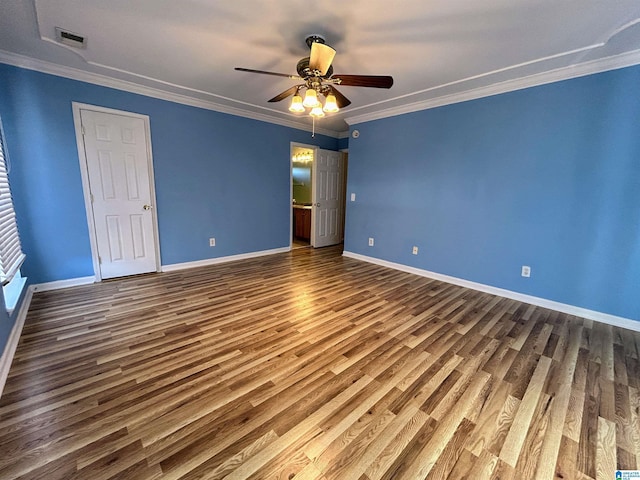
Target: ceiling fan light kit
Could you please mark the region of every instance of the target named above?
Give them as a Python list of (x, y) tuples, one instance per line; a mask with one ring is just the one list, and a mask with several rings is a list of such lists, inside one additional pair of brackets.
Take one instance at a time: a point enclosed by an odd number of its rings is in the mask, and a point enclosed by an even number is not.
[[(380, 88), (391, 88), (394, 79), (390, 76), (354, 75), (334, 75), (332, 63), (336, 53), (333, 48), (325, 44), (325, 39), (322, 35), (312, 34), (305, 39), (306, 43), (310, 48), (310, 56), (301, 59), (297, 64), (296, 68), (298, 75), (294, 75), (235, 67), (239, 71), (285, 77), (296, 80), (303, 80), (302, 84), (291, 87), (268, 101), (271, 102), (278, 102), (293, 95), (288, 111), (295, 113), (305, 113), (310, 108), (309, 115), (314, 119), (322, 117), (327, 113), (335, 113), (351, 104), (350, 100), (337, 90), (335, 85)], [(305, 89), (304, 99), (300, 94), (301, 89)], [(321, 95), (325, 99), (324, 106), (320, 100)]]

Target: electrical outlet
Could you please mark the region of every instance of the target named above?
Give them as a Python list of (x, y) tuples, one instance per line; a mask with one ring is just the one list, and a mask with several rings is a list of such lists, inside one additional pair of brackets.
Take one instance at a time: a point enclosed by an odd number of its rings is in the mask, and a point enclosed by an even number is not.
[(522, 266), (521, 272), (521, 276), (524, 277), (530, 277), (531, 273), (531, 269), (530, 266)]
[(412, 254), (415, 255), (419, 254), (418, 253), (418, 248), (417, 246), (413, 246), (412, 250)]
[(374, 246), (374, 238), (370, 237), (368, 240), (368, 245), (370, 246)]
[(356, 195), (355, 193), (351, 193), (350, 200), (351, 198), (351, 202), (354, 202), (356, 199)]
[(210, 247), (214, 247), (216, 246), (216, 242), (215, 237), (214, 239), (213, 237), (209, 239), (209, 245)]

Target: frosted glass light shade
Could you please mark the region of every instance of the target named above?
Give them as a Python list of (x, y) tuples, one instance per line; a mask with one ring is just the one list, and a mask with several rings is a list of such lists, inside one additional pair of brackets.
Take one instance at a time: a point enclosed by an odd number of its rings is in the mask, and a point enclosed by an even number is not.
[(312, 108), (316, 107), (320, 105), (320, 102), (318, 101), (316, 91), (312, 89), (307, 89), (305, 95), (305, 97), (303, 103), (304, 107)]
[(289, 108), (289, 111), (296, 113), (301, 113), (305, 112), (305, 108), (303, 105), (303, 101), (301, 96), (297, 94), (292, 98), (291, 104)]
[(317, 118), (325, 116), (325, 114), (322, 109), (320, 105), (318, 105), (311, 110), (310, 115)]
[(334, 113), (339, 111), (337, 104), (335, 95), (331, 94), (329, 94), (326, 98), (325, 104), (323, 110), (328, 113)]

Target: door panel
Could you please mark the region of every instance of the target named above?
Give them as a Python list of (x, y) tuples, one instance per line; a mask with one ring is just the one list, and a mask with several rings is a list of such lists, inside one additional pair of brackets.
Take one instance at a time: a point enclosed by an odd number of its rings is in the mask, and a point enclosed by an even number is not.
[(320, 247), (338, 244), (341, 240), (339, 228), (341, 217), (341, 198), (343, 163), (343, 157), (341, 153), (327, 150), (317, 150), (318, 154), (314, 160), (314, 210), (315, 230), (313, 242), (313, 247)]
[(139, 214), (130, 215), (133, 246), (133, 256), (135, 259), (144, 258), (148, 255), (147, 254), (145, 247), (144, 220), (143, 216)]
[(140, 193), (139, 188), (140, 180), (137, 172), (135, 155), (127, 154), (125, 157), (125, 169), (127, 184), (127, 191), (129, 200), (140, 200)]
[(148, 149), (144, 121), (139, 118), (82, 109), (81, 117), (89, 183), (92, 196), (92, 210), (102, 279), (157, 271), (158, 264), (153, 213), (151, 209), (152, 203), (150, 177), (150, 153)]

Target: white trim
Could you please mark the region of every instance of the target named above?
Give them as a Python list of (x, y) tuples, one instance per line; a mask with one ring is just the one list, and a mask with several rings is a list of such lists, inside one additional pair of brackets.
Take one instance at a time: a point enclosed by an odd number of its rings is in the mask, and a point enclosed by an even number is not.
[[(78, 69), (59, 65), (2, 50), (0, 50), (0, 62), (26, 69), (101, 86), (195, 107), (292, 128), (308, 132), (312, 132), (312, 126), (290, 119), (277, 118), (268, 114), (253, 112), (240, 108), (225, 105), (187, 95), (170, 92), (157, 88), (141, 85), (136, 83)], [(315, 132), (322, 135), (337, 138), (338, 132), (316, 126)], [(248, 104), (249, 106), (277, 114), (284, 113), (257, 105)], [(230, 99), (228, 100), (240, 104), (244, 103)], [(181, 86), (174, 86), (177, 88), (188, 89)], [(202, 94), (213, 95), (207, 92), (201, 92)], [(159, 80), (149, 79), (153, 81), (160, 82)]]
[(3, 286), (4, 299), (5, 303), (5, 307), (9, 315), (12, 315), (22, 295), (27, 279), (21, 275), (20, 269), (19, 268), (12, 280), (7, 284)]
[(15, 319), (13, 327), (9, 336), (0, 360), (0, 397), (1, 397), (10, 369), (19, 341), (24, 325), (33, 294), (35, 290), (33, 286), (27, 287), (27, 289), (19, 311)]
[[(406, 104), (369, 113), (347, 117), (345, 121), (352, 126), (360, 123), (415, 112), (486, 97), (542, 85), (623, 68), (640, 64), (640, 49), (613, 56), (569, 66), (497, 83), (461, 92)], [(446, 85), (439, 85), (428, 90), (436, 90)], [(455, 83), (461, 83), (470, 79), (464, 79)], [(490, 72), (482, 76), (490, 75), (497, 72)], [(398, 99), (391, 99), (384, 102), (393, 101)], [(412, 95), (425, 92), (416, 92)]]
[(95, 276), (87, 276), (85, 277), (80, 277), (37, 284), (32, 285), (33, 290), (38, 292), (55, 290), (84, 285), (95, 283), (98, 281)]
[(347, 251), (343, 251), (343, 256), (370, 263), (437, 280), (483, 292), (515, 300), (568, 314), (635, 331), (640, 331), (640, 321), (612, 315), (550, 300), (466, 280), (401, 264), (359, 254)]
[[(289, 247), (281, 247), (281, 248), (252, 252), (247, 253), (195, 261), (161, 266), (160, 272), (168, 272), (218, 264), (233, 261), (247, 259), (288, 252), (292, 249)], [(37, 284), (31, 286), (36, 292), (54, 290), (90, 284), (98, 282), (95, 276), (88, 276)]]
[(349, 138), (350, 134), (349, 130), (345, 130), (347, 131), (340, 132), (338, 133), (337, 138), (340, 139)]
[(87, 159), (82, 128), (81, 111), (84, 110), (133, 118), (142, 120), (144, 124), (146, 145), (148, 154), (147, 165), (149, 178), (150, 198), (151, 204), (155, 207), (151, 210), (154, 240), (154, 247), (156, 259), (156, 271), (160, 273), (160, 256), (159, 233), (155, 187), (153, 157), (151, 141), (150, 121), (149, 116), (130, 112), (75, 102), (72, 102), (73, 115), (81, 177), (89, 232), (93, 266), (96, 281), (102, 281), (94, 217), (93, 219), (93, 205), (91, 198)]
[(213, 265), (235, 261), (249, 259), (281, 253), (285, 253), (291, 251), (291, 247), (281, 247), (281, 248), (245, 253), (202, 260), (180, 263), (176, 264), (164, 265), (160, 268), (162, 272), (170, 272), (187, 269)]
[[(365, 122), (472, 100), (546, 84), (640, 64), (640, 49), (621, 54), (581, 63), (460, 92), (367, 113), (343, 118), (347, 124), (352, 125)], [(110, 88), (219, 112), (310, 132), (312, 127), (294, 120), (278, 118), (268, 114), (258, 113), (160, 89), (73, 68), (67, 67), (9, 52), (0, 50), (0, 62), (27, 69)], [(334, 138), (344, 138), (345, 133), (316, 127), (316, 133)], [(501, 69), (469, 78), (458, 80), (456, 84), (482, 77), (485, 77), (505, 71)], [(426, 90), (411, 93), (403, 96), (403, 98), (440, 89), (447, 85), (437, 85)], [(283, 114), (278, 111), (251, 104), (249, 106), (277, 114)], [(603, 44), (595, 44), (578, 51), (596, 48)], [(370, 104), (350, 110), (365, 109), (375, 105)], [(574, 52), (564, 52), (548, 58), (561, 56)], [(387, 103), (400, 98), (393, 98), (377, 104)], [(525, 64), (535, 63), (547, 59), (546, 57)], [(239, 104), (244, 103), (229, 99)], [(511, 69), (522, 65), (508, 67)], [(176, 86), (183, 89), (187, 87)], [(201, 93), (214, 95), (207, 92)]]

